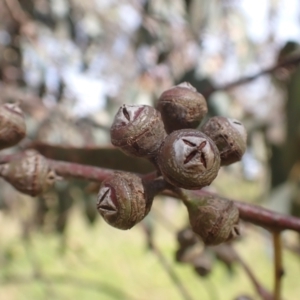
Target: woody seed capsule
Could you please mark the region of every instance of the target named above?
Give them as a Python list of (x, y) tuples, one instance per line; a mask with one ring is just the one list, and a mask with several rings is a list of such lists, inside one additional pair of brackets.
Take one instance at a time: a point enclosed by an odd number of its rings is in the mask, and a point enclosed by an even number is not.
[(214, 196), (209, 195), (189, 201), (186, 205), (188, 210), (190, 223), (193, 230), (196, 234), (198, 234), (206, 245), (216, 245), (230, 240), (238, 236), (240, 233), (238, 224), (239, 220), (239, 211), (232, 201)]
[(23, 156), (19, 159), (14, 160), (6, 164), (0, 166), (0, 176), (8, 182), (19, 191), (25, 194), (32, 196), (36, 196), (48, 190), (54, 183), (57, 178), (56, 174), (50, 167), (47, 159), (34, 150), (27, 150)]
[(162, 122), (160, 114), (155, 108), (145, 105), (122, 105), (116, 115), (110, 131), (111, 135), (111, 141), (113, 145), (120, 148), (124, 152), (130, 155), (149, 158), (155, 156), (160, 146), (166, 135), (163, 122)]
[(245, 152), (246, 149), (247, 133), (244, 126), (240, 121), (220, 116), (216, 116), (211, 118), (202, 126), (201, 131), (207, 135), (214, 141), (218, 148), (220, 153), (221, 161), (221, 165), (229, 165), (236, 162), (240, 160)]
[(102, 182), (98, 195), (97, 208), (99, 212), (107, 223), (116, 228), (126, 230), (131, 228), (145, 217), (150, 210), (153, 198), (148, 196), (141, 178), (133, 173), (125, 172), (115, 172), (113, 176)]
[(157, 159), (160, 170), (165, 179), (170, 183), (175, 186), (187, 189), (200, 189), (210, 184), (217, 176), (220, 166), (220, 158), (218, 149), (212, 140), (202, 132), (194, 129), (185, 129), (172, 132), (169, 136), (167, 136), (158, 153)]
[(20, 142), (24, 138), (26, 134), (26, 126), (24, 117), (23, 112), (17, 104), (8, 103), (0, 106), (0, 150), (6, 148), (13, 146)]
[(207, 104), (205, 99), (192, 85), (187, 82), (182, 83), (173, 87), (166, 91), (162, 93), (158, 101), (158, 109), (161, 113), (162, 117), (167, 133), (169, 133), (176, 130), (188, 128), (196, 128), (200, 123), (204, 117), (207, 113)]

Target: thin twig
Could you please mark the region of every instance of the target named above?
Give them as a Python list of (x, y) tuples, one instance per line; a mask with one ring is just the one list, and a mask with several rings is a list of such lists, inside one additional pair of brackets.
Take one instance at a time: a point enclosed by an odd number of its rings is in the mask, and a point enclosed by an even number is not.
[(256, 79), (261, 76), (275, 72), (278, 69), (292, 65), (296, 65), (296, 64), (300, 63), (300, 54), (298, 53), (268, 68), (262, 70), (250, 76), (247, 76), (232, 82), (228, 83), (215, 87), (214, 87), (209, 90), (204, 91), (203, 94), (206, 97), (208, 97), (213, 93), (217, 91), (226, 90), (236, 87), (240, 85), (248, 83)]
[(254, 286), (257, 292), (263, 300), (274, 300), (272, 294), (262, 286), (252, 271), (248, 265), (239, 255), (235, 249), (233, 249), (237, 258), (237, 260), (243, 268), (249, 278)]
[(183, 299), (188, 300), (193, 300), (193, 299), (190, 295), (180, 279), (175, 272), (166, 259), (162, 253), (152, 241), (152, 243), (151, 247), (153, 251), (158, 258), (161, 264), (172, 280), (180, 292), (183, 298)]
[(274, 260), (274, 300), (280, 300), (281, 298), (281, 284), (284, 273), (282, 262), (282, 248), (281, 233), (278, 231), (274, 231), (272, 232), (273, 238)]
[(27, 23), (30, 19), (28, 15), (28, 14), (25, 13), (17, 0), (4, 0), (4, 4), (5, 4), (9, 12), (14, 20), (21, 25), (23, 25)]

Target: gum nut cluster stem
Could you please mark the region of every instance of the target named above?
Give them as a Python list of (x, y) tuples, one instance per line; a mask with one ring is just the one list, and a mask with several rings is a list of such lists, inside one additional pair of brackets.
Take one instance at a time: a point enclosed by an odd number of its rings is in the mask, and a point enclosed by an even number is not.
[(205, 99), (190, 83), (184, 82), (171, 88), (162, 93), (158, 101), (157, 108), (161, 113), (164, 124), (167, 132), (170, 133), (175, 130), (190, 128), (196, 128), (200, 123), (207, 113), (207, 104)]
[(116, 115), (110, 131), (111, 137), (111, 141), (114, 146), (119, 147), (124, 152), (129, 155), (140, 157), (150, 158), (155, 156), (166, 135), (160, 112), (151, 106), (143, 105), (122, 105), (119, 109)]
[(200, 236), (203, 241), (206, 245), (217, 245), (221, 243), (226, 242), (240, 235), (239, 224), (239, 213), (238, 209), (233, 202), (226, 199), (224, 199), (211, 195), (207, 195), (200, 198), (191, 200), (185, 203), (188, 210), (190, 223), (193, 230), (196, 234)]
[(6, 164), (0, 165), (0, 176), (12, 185), (14, 188), (23, 193), (32, 196), (36, 196), (46, 192), (49, 188), (53, 186), (57, 178), (55, 172), (51, 169), (47, 159), (34, 150), (27, 150), (21, 158), (12, 161)]
[(133, 173), (116, 171), (113, 176), (102, 182), (98, 195), (97, 206), (98, 211), (107, 223), (116, 228), (126, 230), (131, 228), (145, 217), (149, 212), (152, 204), (153, 198), (148, 196), (143, 182), (141, 178)]
[(247, 137), (247, 133), (245, 128), (240, 121), (220, 116), (216, 116), (211, 118), (202, 126), (201, 131), (207, 135), (214, 141), (218, 148), (220, 153), (221, 161), (221, 165), (229, 165), (238, 161), (241, 159), (246, 150)]
[(166, 180), (173, 185), (187, 189), (200, 189), (211, 184), (211, 183), (217, 176), (220, 166), (220, 157), (219, 152), (215, 144), (208, 136), (196, 129), (181, 129), (173, 132), (167, 136), (161, 147), (157, 158), (161, 173)]
[(12, 103), (7, 103), (0, 106), (0, 149), (8, 148), (15, 145), (21, 141), (25, 137), (26, 133), (26, 127), (24, 115), (18, 104)]

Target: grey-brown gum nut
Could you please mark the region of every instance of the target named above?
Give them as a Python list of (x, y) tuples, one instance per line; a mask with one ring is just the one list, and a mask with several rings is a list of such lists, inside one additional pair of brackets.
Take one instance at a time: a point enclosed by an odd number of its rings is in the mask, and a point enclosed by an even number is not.
[(1, 176), (19, 191), (32, 196), (36, 196), (48, 190), (56, 181), (57, 177), (54, 171), (50, 167), (47, 159), (34, 150), (27, 150), (24, 155), (20, 159), (12, 161), (4, 165), (1, 170)]
[(201, 237), (203, 241), (206, 245), (217, 245), (224, 242), (228, 241), (240, 234), (237, 231), (239, 219), (239, 211), (232, 201), (226, 200), (228, 199), (217, 198), (211, 194), (191, 203), (188, 207), (190, 221), (193, 231)]
[(235, 119), (228, 118), (228, 121), (234, 129), (238, 132), (241, 139), (244, 143), (246, 146), (247, 138), (247, 133), (246, 129), (243, 124), (239, 121)]
[(111, 141), (113, 145), (120, 148), (124, 152), (129, 155), (141, 157), (150, 157), (155, 156), (160, 146), (166, 135), (163, 122), (162, 123), (160, 112), (151, 106), (143, 105), (122, 105), (116, 115), (110, 131), (111, 135)]
[(114, 176), (111, 177), (104, 181), (101, 186), (98, 194), (97, 209), (107, 223), (116, 228), (124, 230), (130, 229), (137, 223), (141, 221), (148, 213), (152, 203), (147, 197), (141, 178), (134, 174), (126, 172), (115, 172)]
[(245, 152), (246, 151), (247, 133), (245, 128), (241, 122), (237, 120), (219, 116), (211, 118), (202, 126), (201, 131), (208, 135), (216, 144), (220, 152), (221, 161), (221, 165), (227, 165), (231, 164), (240, 160)]
[(174, 131), (166, 138), (158, 154), (158, 165), (163, 175), (168, 182), (176, 186), (187, 189), (199, 189), (210, 184), (217, 176), (220, 165), (219, 151), (213, 141), (203, 133), (194, 129), (184, 129), (182, 130)]
[(192, 85), (187, 82), (182, 83), (173, 87), (166, 91), (162, 93), (158, 101), (158, 109), (161, 113), (165, 126), (167, 132), (169, 133), (176, 130), (188, 128), (196, 128), (200, 123), (204, 117), (207, 113), (207, 104), (205, 99)]
[(26, 127), (24, 115), (18, 104), (8, 103), (0, 106), (0, 150), (6, 148), (16, 145), (19, 142), (25, 137), (26, 133)]

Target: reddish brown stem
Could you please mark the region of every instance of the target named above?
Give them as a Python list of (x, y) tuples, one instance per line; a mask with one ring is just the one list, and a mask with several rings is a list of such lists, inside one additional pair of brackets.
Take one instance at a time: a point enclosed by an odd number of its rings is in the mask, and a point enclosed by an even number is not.
[(57, 161), (49, 159), (50, 164), (57, 174), (64, 177), (72, 177), (74, 178), (88, 180), (100, 182), (107, 178), (108, 177), (113, 175), (114, 174), (114, 170), (109, 169), (101, 168), (85, 165), (81, 165), (81, 164), (58, 161)]
[[(275, 230), (279, 231), (288, 229), (296, 231), (300, 233), (300, 218), (295, 217), (275, 212), (256, 205), (246, 203), (239, 201), (228, 199), (234, 201), (239, 210), (241, 220), (243, 220), (274, 231)], [(73, 163), (57, 161), (55, 160), (49, 160), (58, 175), (65, 177), (73, 177), (81, 179), (101, 182), (102, 181), (113, 174), (114, 170)], [(160, 178), (154, 182), (155, 189), (155, 193), (162, 192), (164, 189), (164, 194), (181, 199), (180, 195), (174, 191), (166, 190), (172, 188), (161, 178)], [(9, 155), (0, 157), (0, 164), (6, 163), (21, 156), (22, 152), (14, 155)], [(195, 191), (185, 191), (192, 197), (199, 197), (205, 194), (210, 194), (209, 192), (201, 190)], [(146, 179), (152, 179), (156, 177), (155, 173), (142, 175)]]
[(282, 262), (282, 247), (281, 236), (280, 232), (274, 230), (273, 235), (273, 239), (274, 259), (274, 300), (280, 300), (281, 298), (281, 287), (282, 277), (284, 274)]

